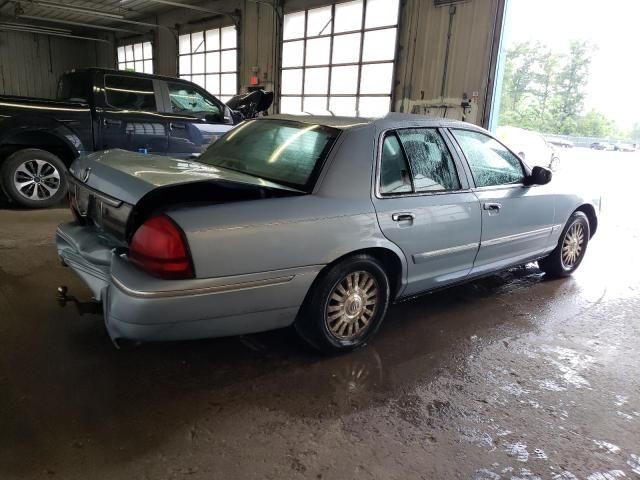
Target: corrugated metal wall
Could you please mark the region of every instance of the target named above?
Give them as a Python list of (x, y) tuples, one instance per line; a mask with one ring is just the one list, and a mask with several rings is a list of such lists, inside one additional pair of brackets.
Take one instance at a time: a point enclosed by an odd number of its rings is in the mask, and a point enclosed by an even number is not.
[(105, 46), (95, 42), (39, 35), (31, 33), (0, 31), (0, 94), (51, 98), (55, 96), (58, 77), (67, 70), (98, 65), (113, 65), (109, 60), (111, 56), (105, 52)]

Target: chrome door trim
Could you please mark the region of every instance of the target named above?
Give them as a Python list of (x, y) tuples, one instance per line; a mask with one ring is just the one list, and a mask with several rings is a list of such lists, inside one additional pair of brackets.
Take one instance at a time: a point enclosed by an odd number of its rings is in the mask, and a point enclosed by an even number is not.
[(481, 247), (486, 246), (492, 246), (519, 240), (551, 234), (550, 233), (554, 230), (555, 226), (551, 226), (543, 228), (511, 235), (499, 237), (481, 242)]
[(457, 253), (459, 253), (477, 248), (481, 245), (477, 242), (443, 249), (433, 251), (425, 252), (413, 255), (413, 260), (415, 264), (419, 264), (424, 262), (435, 257)]
[(190, 289), (159, 291), (145, 291), (133, 289), (126, 286), (119, 280), (111, 275), (112, 284), (129, 296), (141, 298), (165, 298), (209, 294), (227, 293), (232, 292), (277, 285), (288, 283), (294, 279), (296, 275), (290, 275), (281, 277), (222, 285), (215, 285), (204, 287)]

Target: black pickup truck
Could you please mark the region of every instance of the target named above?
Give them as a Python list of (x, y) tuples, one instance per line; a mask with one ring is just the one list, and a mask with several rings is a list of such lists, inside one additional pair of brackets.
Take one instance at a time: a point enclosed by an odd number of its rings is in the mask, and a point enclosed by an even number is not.
[[(235, 111), (200, 87), (190, 82), (168, 77), (102, 69), (87, 69), (68, 72), (61, 77), (56, 100), (8, 96), (0, 96), (0, 183), (7, 196), (14, 202), (27, 207), (45, 207), (58, 203), (66, 193), (65, 170), (76, 157), (88, 152), (120, 148), (145, 154), (150, 153), (185, 158), (201, 153), (210, 143), (244, 118), (255, 114), (256, 103), (234, 100)], [(269, 106), (260, 105), (263, 111)]]

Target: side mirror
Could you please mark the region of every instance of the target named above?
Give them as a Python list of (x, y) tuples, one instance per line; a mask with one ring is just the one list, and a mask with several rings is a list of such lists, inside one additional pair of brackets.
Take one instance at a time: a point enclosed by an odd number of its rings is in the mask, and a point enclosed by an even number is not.
[(524, 183), (526, 186), (535, 185), (543, 185), (547, 184), (551, 181), (552, 177), (552, 172), (547, 168), (538, 166), (534, 166), (530, 175), (526, 177)]

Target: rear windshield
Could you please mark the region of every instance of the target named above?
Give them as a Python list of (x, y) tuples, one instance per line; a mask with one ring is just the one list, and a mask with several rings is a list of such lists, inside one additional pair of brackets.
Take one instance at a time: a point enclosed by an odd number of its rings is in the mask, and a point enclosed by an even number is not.
[(77, 72), (63, 75), (59, 81), (57, 95), (57, 99), (64, 101), (89, 103), (90, 81), (89, 74), (85, 72)]
[(278, 120), (251, 120), (243, 123), (223, 136), (213, 144), (199, 157), (198, 162), (233, 170), (307, 191), (311, 190), (317, 174), (340, 131), (329, 127), (292, 121)]

